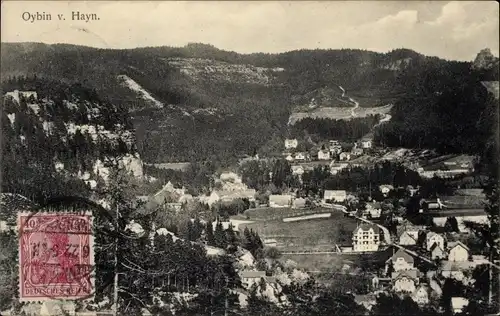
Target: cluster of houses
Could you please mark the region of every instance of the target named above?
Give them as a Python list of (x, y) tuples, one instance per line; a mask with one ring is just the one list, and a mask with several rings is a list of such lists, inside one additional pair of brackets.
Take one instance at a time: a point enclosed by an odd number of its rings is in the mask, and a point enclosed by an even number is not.
[(331, 160), (338, 156), (338, 160), (350, 160), (351, 156), (356, 157), (362, 155), (367, 150), (372, 148), (372, 141), (369, 139), (359, 141), (352, 144), (345, 145), (341, 145), (339, 141), (335, 140), (331, 140), (327, 143), (320, 145), (320, 147), (313, 147), (309, 152), (299, 151), (297, 149), (299, 143), (297, 139), (285, 139), (285, 150), (283, 154), (288, 161), (322, 160)]
[[(409, 296), (420, 305), (424, 305), (439, 298), (442, 294), (441, 288), (445, 280), (451, 278), (461, 282), (467, 285), (472, 283), (471, 275), (476, 266), (489, 263), (485, 256), (472, 255), (468, 246), (460, 240), (461, 234), (444, 234), (430, 231), (424, 226), (418, 226), (401, 219), (395, 239), (391, 241), (391, 245), (384, 245), (383, 241), (382, 229), (376, 224), (367, 222), (358, 225), (352, 234), (352, 247), (349, 251), (358, 252), (380, 254), (390, 250), (392, 255), (386, 253), (385, 269), (379, 271), (372, 281), (372, 286), (375, 292), (388, 290), (405, 296)], [(341, 190), (325, 190), (323, 198), (323, 203), (342, 203), (349, 200), (348, 192)], [(368, 202), (362, 216), (367, 219), (379, 219), (382, 212), (380, 202)], [(420, 200), (420, 212), (437, 209), (441, 209), (445, 206), (439, 198), (433, 200)], [(460, 312), (468, 303), (468, 299), (461, 297), (452, 297), (451, 308), (454, 313)], [(386, 198), (394, 188), (390, 185), (381, 185), (379, 189)], [(418, 192), (418, 187), (406, 188), (410, 197)], [(373, 305), (375, 301), (373, 297), (370, 301)]]
[[(472, 270), (477, 266), (489, 262), (482, 256), (471, 255), (470, 250), (464, 243), (458, 240), (448, 242), (445, 235), (427, 231), (423, 226), (406, 225), (402, 226), (395, 245), (391, 246), (393, 254), (385, 263), (385, 268), (382, 275), (374, 276), (371, 283), (375, 291), (391, 290), (396, 293), (409, 296), (420, 305), (428, 304), (433, 298), (438, 299), (442, 293), (441, 288), (445, 279), (452, 278), (466, 284), (473, 282), (470, 277)], [(379, 239), (375, 225), (361, 225), (356, 232), (356, 236), (357, 248), (376, 250)], [(453, 297), (452, 302), (452, 308), (453, 312), (460, 312), (469, 301), (461, 297)], [(421, 271), (416, 263), (418, 261), (434, 264), (437, 268)], [(363, 243), (359, 244), (360, 239)]]

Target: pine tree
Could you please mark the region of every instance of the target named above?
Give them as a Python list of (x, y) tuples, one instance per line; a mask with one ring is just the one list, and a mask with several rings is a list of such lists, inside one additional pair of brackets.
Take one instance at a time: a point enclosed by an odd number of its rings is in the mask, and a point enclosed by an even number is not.
[(192, 221), (189, 218), (187, 221), (186, 228), (187, 226), (185, 233), (184, 239), (188, 240), (189, 241), (193, 241), (195, 240), (194, 235), (194, 229)]
[(227, 243), (226, 234), (223, 228), (223, 226), (221, 222), (217, 222), (215, 231), (214, 233), (215, 243), (217, 247), (224, 248), (224, 250), (227, 246)]
[(196, 218), (193, 224), (193, 237), (192, 235), (193, 241), (195, 241), (201, 238), (202, 232), (204, 227), (203, 226), (203, 225), (198, 218)]
[(245, 227), (244, 229), (244, 233), (243, 246), (244, 248), (250, 251), (252, 251), (252, 236), (248, 227)]
[(207, 245), (212, 246), (216, 246), (216, 245), (213, 228), (213, 224), (211, 221), (207, 221), (205, 229), (206, 239)]

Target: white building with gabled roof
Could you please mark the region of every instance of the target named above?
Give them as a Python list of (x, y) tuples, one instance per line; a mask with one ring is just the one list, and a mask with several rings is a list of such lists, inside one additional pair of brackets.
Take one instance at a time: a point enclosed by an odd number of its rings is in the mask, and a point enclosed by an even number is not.
[(363, 223), (356, 228), (353, 232), (352, 240), (353, 246), (353, 251), (358, 252), (369, 252), (378, 251), (380, 243), (380, 231), (379, 227), (373, 224), (369, 224)]
[(298, 140), (296, 139), (285, 139), (285, 148), (288, 149), (293, 149), (297, 148), (298, 144)]

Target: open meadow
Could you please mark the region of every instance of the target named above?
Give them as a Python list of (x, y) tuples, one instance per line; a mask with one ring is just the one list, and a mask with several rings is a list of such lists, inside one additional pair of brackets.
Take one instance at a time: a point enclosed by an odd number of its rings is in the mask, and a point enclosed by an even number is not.
[(327, 213), (329, 213), (333, 210), (330, 209), (319, 207), (304, 208), (300, 209), (295, 209), (288, 207), (280, 208), (264, 207), (255, 208), (246, 210), (243, 214), (246, 219), (251, 220), (255, 220), (259, 221), (280, 219), (288, 217), (302, 216), (305, 215)]
[(319, 254), (283, 254), (280, 259), (281, 261), (292, 260), (297, 264), (297, 267), (308, 271), (314, 271), (333, 272), (340, 271), (347, 265), (351, 272), (355, 269), (360, 269), (367, 272), (374, 272), (384, 267), (385, 261), (391, 257), (395, 250), (389, 247), (387, 249), (372, 253), (353, 253)]
[(257, 232), (262, 239), (271, 238), (276, 239), (281, 250), (330, 250), (335, 248), (335, 245), (350, 245), (352, 233), (357, 225), (356, 220), (351, 218), (345, 217), (343, 213), (330, 210), (323, 213), (331, 213), (330, 218), (325, 218), (307, 219), (299, 221), (291, 221), (285, 222), (281, 219), (265, 221), (257, 221), (253, 223), (242, 224), (238, 227), (241, 232), (247, 227)]

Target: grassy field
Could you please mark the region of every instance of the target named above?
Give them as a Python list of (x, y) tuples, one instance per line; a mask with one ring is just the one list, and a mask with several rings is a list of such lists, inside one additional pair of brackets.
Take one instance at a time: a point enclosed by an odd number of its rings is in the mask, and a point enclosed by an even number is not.
[(348, 259), (343, 257), (343, 255), (330, 254), (312, 255), (282, 255), (281, 260), (285, 261), (289, 259), (297, 263), (297, 268), (306, 270), (307, 271), (320, 271), (325, 269), (338, 270), (342, 268), (344, 264), (350, 265), (351, 261)]
[[(341, 119), (348, 120), (353, 118), (351, 110), (352, 110), (352, 107), (321, 107), (309, 112), (296, 112), (291, 114), (289, 118), (289, 124), (292, 125), (296, 123), (296, 122), (305, 118), (318, 118)], [(374, 107), (360, 107), (355, 110), (355, 117), (366, 117), (370, 115), (383, 114), (388, 114), (393, 106), (391, 105), (384, 105), (386, 106)]]
[(243, 231), (245, 227), (257, 231), (261, 238), (273, 238), (277, 240), (282, 249), (298, 250), (313, 249), (331, 249), (335, 247), (335, 244), (351, 244), (352, 231), (356, 228), (357, 224), (355, 219), (344, 217), (343, 213), (337, 212), (332, 212), (332, 216), (327, 219), (313, 219), (294, 222), (283, 222), (282, 220), (266, 221), (260, 221), (248, 224), (241, 224), (238, 230)]
[(304, 214), (314, 214), (319, 213), (323, 211), (326, 213), (333, 211), (331, 209), (321, 208), (317, 207), (315, 208), (293, 209), (288, 207), (284, 208), (278, 208), (265, 207), (259, 208), (249, 209), (245, 211), (243, 215), (247, 218), (251, 220), (267, 220), (273, 218), (277, 219), (282, 218), (293, 216), (299, 213)]
[(374, 253), (368, 254), (351, 253), (333, 254), (293, 254), (285, 255), (284, 253), (280, 259), (284, 262), (287, 260), (292, 260), (297, 263), (297, 267), (309, 271), (339, 271), (346, 264), (352, 269), (360, 268), (366, 271), (374, 272), (384, 267), (386, 260), (390, 258), (397, 249), (393, 247), (388, 248)]

